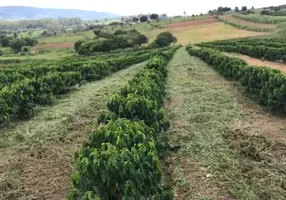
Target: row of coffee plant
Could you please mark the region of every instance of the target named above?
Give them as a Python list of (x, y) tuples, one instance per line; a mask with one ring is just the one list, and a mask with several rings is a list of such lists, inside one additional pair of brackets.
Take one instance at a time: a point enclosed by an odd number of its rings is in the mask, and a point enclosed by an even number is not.
[(10, 74), (10, 76), (1, 75), (1, 83), (3, 87), (0, 91), (0, 123), (8, 121), (12, 118), (26, 118), (31, 117), (34, 113), (34, 108), (38, 105), (43, 105), (50, 104), (56, 95), (60, 95), (65, 93), (74, 87), (87, 81), (99, 80), (113, 72), (123, 69), (131, 65), (145, 61), (160, 52), (155, 51), (150, 53), (139, 56), (128, 56), (120, 58), (110, 59), (106, 61), (99, 61), (88, 64), (81, 65), (77, 63), (68, 65), (51, 67), (26, 68), (20, 73)]
[(219, 73), (228, 78), (231, 78), (235, 80), (240, 81), (242, 85), (246, 87), (247, 91), (254, 95), (258, 97), (259, 102), (261, 105), (269, 107), (271, 110), (286, 113), (286, 76), (280, 72), (280, 71), (265, 67), (249, 66), (243, 59), (230, 57), (216, 50), (207, 48), (194, 48), (188, 45), (187, 49), (190, 55), (197, 57), (204, 61), (215, 68)]
[(124, 87), (116, 94), (111, 99), (108, 103), (108, 107), (111, 113), (100, 118), (101, 125), (91, 135), (88, 142), (76, 154), (76, 164), (75, 171), (72, 176), (72, 181), (74, 189), (69, 196), (70, 200), (138, 200), (148, 199), (161, 200), (173, 200), (173, 191), (162, 182), (162, 172), (159, 161), (159, 152), (163, 151), (162, 139), (166, 130), (170, 125), (164, 118), (164, 114), (162, 110), (163, 101), (166, 93), (165, 88), (167, 73), (166, 67), (168, 62), (172, 57), (177, 48), (175, 47), (152, 58), (146, 66)]
[[(209, 42), (202, 43), (200, 44), (204, 44), (223, 45), (232, 45), (234, 46), (238, 45), (242, 45), (261, 46), (265, 46), (277, 48), (286, 47), (286, 41), (280, 38), (262, 38), (264, 39), (259, 38), (248, 37), (244, 38), (232, 39), (224, 40), (220, 40)], [(200, 45), (199, 43), (198, 46)]]
[(121, 66), (123, 64), (128, 65), (127, 59), (132, 63), (134, 59), (143, 57), (147, 56), (154, 55), (158, 52), (166, 50), (167, 49), (162, 49), (158, 50), (154, 50), (149, 52), (132, 53), (118, 56), (118, 57), (113, 56), (113, 58), (111, 57), (105, 56), (94, 59), (88, 57), (83, 60), (78, 60), (80, 61), (69, 59), (63, 61), (55, 62), (51, 63), (51, 62), (38, 66), (37, 65), (21, 67), (13, 68), (0, 68), (0, 89), (4, 88), (3, 87), (20, 80), (27, 78), (38, 78), (46, 75), (52, 72), (64, 72), (77, 71), (83, 69), (83, 65), (84, 66), (96, 68), (97, 65), (101, 65), (103, 61), (110, 66), (112, 65), (112, 69), (115, 69)]
[(227, 52), (233, 52), (247, 55), (253, 57), (261, 59), (263, 59), (271, 61), (279, 61), (286, 62), (286, 44), (280, 43), (280, 44), (276, 42), (275, 43), (259, 41), (244, 44), (243, 42), (237, 41), (238, 42), (232, 41), (217, 41), (219, 42), (214, 42), (197, 44), (197, 46), (203, 47), (212, 48)]
[(121, 66), (123, 61), (128, 66), (127, 59), (132, 63), (132, 59), (143, 57), (147, 56), (151, 54), (155, 54), (166, 49), (160, 50), (155, 50), (148, 52), (144, 52), (130, 53), (118, 56), (113, 56), (115, 55), (110, 56), (106, 55), (107, 56), (100, 56), (96, 58), (89, 58), (89, 57), (82, 59), (78, 60), (68, 59), (62, 61), (54, 62), (48, 62), (44, 64), (40, 65), (33, 65), (18, 67), (6, 67), (0, 69), (0, 90), (5, 86), (15, 82), (15, 81), (22, 80), (26, 78), (36, 78), (44, 76), (52, 72), (65, 72), (76, 71), (80, 70), (84, 66), (95, 66), (100, 65), (104, 62), (111, 66), (112, 63), (114, 69)]

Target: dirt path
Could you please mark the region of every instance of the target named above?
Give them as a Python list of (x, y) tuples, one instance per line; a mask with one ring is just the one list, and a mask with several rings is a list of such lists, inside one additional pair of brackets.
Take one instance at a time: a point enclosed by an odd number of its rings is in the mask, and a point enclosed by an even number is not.
[(233, 53), (225, 53), (228, 55), (234, 57), (236, 57), (240, 58), (244, 60), (250, 65), (264, 66), (279, 70), (284, 73), (286, 73), (286, 64), (282, 63), (268, 61), (264, 61), (260, 59), (253, 58), (245, 55)]
[(53, 106), (44, 108), (31, 120), (24, 122), (19, 122), (4, 130), (0, 130), (0, 200), (15, 199), (27, 200), (34, 199), (44, 199), (59, 200), (64, 199), (71, 189), (71, 176), (73, 165), (73, 156), (75, 152), (86, 140), (92, 129), (97, 126), (97, 119), (101, 114), (107, 110), (106, 103), (113, 94), (117, 91), (131, 79), (145, 63), (142, 63), (116, 73), (100, 81), (89, 83), (83, 86), (79, 90), (72, 92)]
[(284, 142), (286, 137), (286, 124), (284, 118), (274, 117), (244, 95), (244, 91), (238, 83), (227, 81), (203, 62), (191, 56), (182, 48), (175, 55), (169, 66), (169, 87), (168, 91), (170, 100), (166, 102), (166, 112), (171, 122), (170, 134), (173, 145), (181, 147), (167, 160), (166, 169), (170, 175), (170, 181), (174, 189), (177, 200), (196, 200), (207, 199), (220, 200), (231, 199), (256, 200), (260, 199), (264, 200), (273, 199), (277, 200), (286, 199), (285, 181), (286, 175), (286, 147)]

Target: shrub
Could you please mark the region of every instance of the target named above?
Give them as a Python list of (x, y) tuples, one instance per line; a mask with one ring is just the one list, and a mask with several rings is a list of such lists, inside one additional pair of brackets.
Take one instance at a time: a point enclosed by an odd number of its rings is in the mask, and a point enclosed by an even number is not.
[(120, 30), (116, 30), (114, 33), (114, 35), (121, 35), (128, 34), (128, 32), (126, 31)]
[(261, 15), (272, 15), (272, 12), (268, 10), (262, 10), (261, 13)]
[(101, 29), (97, 29), (93, 30), (93, 33), (97, 36), (101, 31)]
[(105, 38), (110, 39), (114, 37), (115, 36), (111, 33), (106, 32), (102, 31), (98, 33), (97, 37), (100, 38)]
[(82, 40), (80, 40), (76, 42), (75, 41), (74, 48), (78, 53), (80, 47), (84, 41)]
[(155, 41), (151, 44), (151, 47), (164, 47), (168, 46), (172, 43), (173, 43), (177, 42), (177, 39), (169, 32), (162, 32), (164, 33), (160, 33), (157, 37)]

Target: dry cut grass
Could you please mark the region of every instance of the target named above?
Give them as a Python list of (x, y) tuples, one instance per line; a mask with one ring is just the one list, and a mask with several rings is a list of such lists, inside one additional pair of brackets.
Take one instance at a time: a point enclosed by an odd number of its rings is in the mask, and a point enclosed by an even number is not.
[(217, 22), (213, 23), (202, 23), (201, 25), (195, 24), (194, 26), (190, 26), (178, 28), (169, 28), (169, 32), (170, 30), (177, 38), (179, 43), (184, 45), (189, 44), (193, 44), (203, 42), (218, 40), (235, 38), (253, 36), (258, 35), (262, 35), (266, 33), (263, 33), (253, 32), (245, 30), (240, 30), (229, 25), (220, 22)]
[(196, 58), (192, 57), (182, 48), (175, 55), (169, 66), (168, 87), (169, 99), (166, 104), (166, 112), (171, 122), (170, 135), (173, 146), (180, 147), (169, 158), (165, 167), (168, 179), (174, 188), (176, 200), (226, 200), (238, 199), (245, 200), (277, 200), (286, 199), (286, 176), (285, 165), (286, 145), (285, 122), (283, 118), (273, 116), (261, 108), (258, 104), (247, 97), (242, 87), (237, 83), (226, 80), (206, 64)]

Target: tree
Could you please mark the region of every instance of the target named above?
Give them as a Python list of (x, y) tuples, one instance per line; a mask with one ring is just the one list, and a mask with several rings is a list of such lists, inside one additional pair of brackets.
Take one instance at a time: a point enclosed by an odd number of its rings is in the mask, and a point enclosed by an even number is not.
[(13, 40), (11, 43), (11, 47), (15, 53), (20, 52), (22, 47), (22, 46), (26, 46), (27, 44), (27, 42), (25, 40), (17, 38), (18, 39)]
[(234, 12), (239, 12), (239, 8), (237, 7), (236, 6), (234, 10), (236, 11)]
[(139, 18), (135, 17), (132, 19), (132, 22), (138, 22), (139, 20)]
[(93, 30), (93, 32), (95, 35), (96, 36), (102, 31), (98, 29), (94, 29), (96, 30)]
[(144, 35), (143, 34), (139, 34), (138, 36), (133, 39), (133, 43), (134, 45), (137, 44), (140, 46), (140, 45), (148, 42), (148, 38)]
[(9, 47), (10, 45), (10, 41), (14, 40), (13, 39), (12, 37), (6, 37), (8, 36), (4, 37), (0, 40), (0, 43), (3, 48), (4, 47)]
[(254, 6), (252, 6), (252, 10), (254, 10)]
[(220, 13), (227, 12), (233, 10), (229, 7), (218, 7), (217, 11)]
[(241, 10), (243, 11), (247, 11), (247, 6), (242, 6)]
[(273, 15), (273, 13), (271, 11), (267, 10), (262, 10), (260, 14), (263, 15)]
[(141, 23), (146, 22), (148, 21), (148, 17), (145, 15), (144, 15), (140, 17), (140, 22), (143, 22)]
[(159, 17), (159, 15), (154, 13), (150, 15), (150, 19), (155, 20), (157, 20)]
[(186, 17), (186, 11), (184, 11), (184, 17)]
[(177, 39), (171, 34), (173, 33), (167, 32), (163, 32), (159, 34), (156, 39), (151, 45), (151, 46), (156, 47), (164, 47), (168, 46), (172, 43), (178, 42), (177, 41)]

